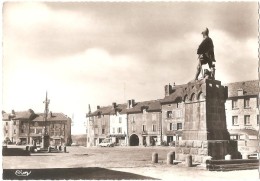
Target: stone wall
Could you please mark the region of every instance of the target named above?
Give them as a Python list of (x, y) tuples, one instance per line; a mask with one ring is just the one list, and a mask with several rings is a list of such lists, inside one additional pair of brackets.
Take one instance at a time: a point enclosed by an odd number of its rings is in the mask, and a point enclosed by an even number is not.
[(229, 154), (232, 155), (232, 159), (240, 158), (240, 156), (238, 152), (237, 151), (237, 143), (236, 141), (218, 140), (220, 141), (214, 140), (208, 140), (204, 141), (196, 140), (182, 140), (180, 141), (176, 141), (176, 151), (175, 149), (176, 155), (176, 160), (183, 161), (185, 161), (186, 156), (188, 155), (192, 155), (193, 162), (204, 163), (206, 159), (210, 156), (214, 159), (224, 159), (225, 155)]

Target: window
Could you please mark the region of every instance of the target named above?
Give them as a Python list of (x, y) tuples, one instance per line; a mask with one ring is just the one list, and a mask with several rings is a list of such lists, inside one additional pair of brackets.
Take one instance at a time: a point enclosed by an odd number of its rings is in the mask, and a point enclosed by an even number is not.
[(146, 108), (143, 108), (143, 112), (144, 114), (147, 113)]
[(175, 116), (178, 118), (182, 117), (182, 110), (176, 110), (175, 112)]
[(244, 92), (243, 89), (239, 89), (237, 90), (238, 96), (243, 96)]
[(152, 125), (152, 130), (153, 132), (157, 131), (157, 125)]
[(246, 136), (245, 138), (245, 135), (240, 135), (239, 138), (241, 140), (245, 140)]
[(167, 111), (167, 118), (172, 118), (172, 111)]
[(259, 125), (259, 115), (257, 115), (257, 125)]
[[(14, 125), (16, 125), (16, 121), (14, 119), (13, 124)], [(22, 124), (23, 126), (23, 121)]]
[(122, 123), (122, 117), (119, 117), (119, 123)]
[(142, 131), (146, 131), (146, 125), (143, 125), (142, 127)]
[(230, 138), (232, 140), (238, 140), (238, 135), (231, 135)]
[(98, 134), (98, 128), (95, 128), (94, 130), (94, 134)]
[(244, 118), (244, 124), (246, 125), (250, 125), (250, 116), (249, 115), (245, 115)]
[(16, 134), (16, 130), (14, 128), (14, 134)]
[(30, 133), (35, 133), (35, 129), (30, 129)]
[(132, 123), (135, 123), (135, 119), (136, 118), (132, 117)]
[(114, 127), (112, 133), (115, 133), (115, 129)]
[(35, 122), (34, 126), (37, 127), (39, 126), (38, 122)]
[(105, 129), (103, 127), (102, 132), (102, 134), (105, 134)]
[(244, 108), (249, 108), (250, 106), (250, 100), (251, 99), (247, 98), (245, 99), (244, 100)]
[(181, 130), (182, 128), (182, 123), (177, 123), (177, 130)]
[(118, 129), (118, 133), (122, 133), (122, 128), (120, 126)]
[(233, 126), (238, 125), (238, 116), (232, 116), (232, 124)]
[(8, 126), (8, 122), (6, 122), (6, 126)]
[(24, 133), (24, 129), (21, 129), (21, 133)]
[(42, 133), (42, 129), (36, 129), (36, 134), (41, 134)]
[(171, 131), (173, 127), (173, 123), (169, 123), (169, 130)]
[(152, 121), (156, 121), (156, 114), (152, 114)]
[(236, 109), (237, 107), (237, 100), (232, 100), (232, 109)]
[(6, 134), (8, 133), (8, 130), (5, 130)]

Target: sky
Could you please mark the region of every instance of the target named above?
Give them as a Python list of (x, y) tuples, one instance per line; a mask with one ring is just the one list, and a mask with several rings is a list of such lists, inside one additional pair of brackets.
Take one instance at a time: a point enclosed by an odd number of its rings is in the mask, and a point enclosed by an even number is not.
[(84, 123), (89, 103), (93, 112), (98, 104), (102, 106), (113, 104), (112, 102), (123, 103), (130, 99), (141, 101), (159, 99), (164, 97), (164, 85), (171, 83), (184, 84), (194, 79), (198, 62), (196, 51), (202, 39), (201, 32), (208, 26), (210, 36), (214, 43), (216, 60), (216, 79), (224, 83), (257, 79), (258, 51), (258, 26), (257, 2), (221, 2), (184, 2), (166, 2), (110, 3), (106, 2), (56, 3), (44, 3), (6, 2), (3, 7), (3, 45), (2, 82), (3, 86), (2, 97), (2, 106), (4, 111), (8, 112), (12, 110), (19, 111), (32, 109), (36, 112), (43, 112), (45, 95), (47, 90), (50, 101), (50, 111), (55, 112), (61, 112), (73, 118), (72, 134), (85, 133)]

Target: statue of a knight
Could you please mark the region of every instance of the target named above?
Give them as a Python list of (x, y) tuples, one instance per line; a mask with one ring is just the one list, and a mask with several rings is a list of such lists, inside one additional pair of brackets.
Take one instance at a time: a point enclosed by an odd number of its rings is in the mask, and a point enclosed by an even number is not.
[(215, 76), (215, 66), (213, 62), (216, 62), (214, 52), (214, 47), (212, 39), (209, 36), (209, 31), (207, 27), (202, 33), (203, 37), (203, 40), (199, 46), (197, 51), (199, 62), (198, 67), (197, 65), (197, 70), (195, 78), (195, 80), (198, 80), (198, 77), (201, 71), (202, 67), (202, 65), (207, 64), (208, 64), (209, 67), (211, 71), (211, 76), (214, 80)]

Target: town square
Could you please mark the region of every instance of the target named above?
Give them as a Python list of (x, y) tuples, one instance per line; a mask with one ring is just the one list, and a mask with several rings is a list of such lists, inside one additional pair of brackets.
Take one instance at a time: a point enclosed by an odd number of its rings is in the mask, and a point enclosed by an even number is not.
[(181, 180), (256, 180), (260, 178), (259, 145), (259, 94), (260, 87), (258, 67), (258, 14), (259, 2), (176, 2), (7, 2), (3, 4), (3, 63), (2, 154), (3, 180), (10, 180)]

